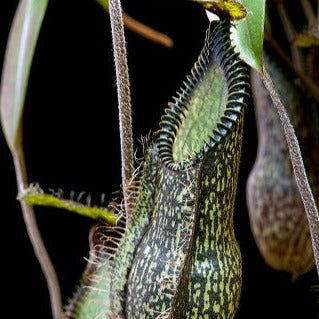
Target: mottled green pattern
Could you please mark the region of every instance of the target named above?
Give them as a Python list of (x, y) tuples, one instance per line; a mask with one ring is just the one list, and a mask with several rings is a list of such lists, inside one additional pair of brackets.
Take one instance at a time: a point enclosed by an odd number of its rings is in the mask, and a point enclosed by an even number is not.
[[(184, 306), (175, 308), (170, 318), (178, 319), (193, 318), (233, 318), (239, 302), (241, 282), (241, 255), (234, 235), (233, 222), (233, 213), (242, 135), (242, 126), (243, 120), (239, 120), (236, 130), (214, 150), (205, 155), (202, 163), (185, 171), (177, 172), (161, 169), (154, 215), (147, 232), (136, 253), (135, 259), (128, 283), (128, 291), (126, 312), (129, 319), (134, 318), (152, 319), (157, 318), (167, 318), (171, 310), (172, 301), (180, 280), (186, 283), (187, 289), (176, 294)], [(184, 264), (187, 253), (191, 256), (189, 265)], [(180, 273), (184, 266), (182, 276)], [(195, 215), (195, 225), (193, 220)]]
[(169, 315), (170, 305), (175, 291), (176, 283), (178, 279), (188, 246), (192, 225), (194, 201), (195, 193), (197, 169), (194, 168), (179, 172), (172, 171), (162, 166), (158, 175), (158, 181), (153, 218), (150, 223), (148, 230), (139, 246), (135, 256), (133, 266), (128, 281), (127, 307), (126, 308), (127, 318), (146, 318), (151, 319), (163, 314)]
[(227, 98), (227, 84), (225, 78), (219, 65), (213, 62), (208, 68), (207, 71), (194, 90), (186, 106), (187, 109), (184, 112), (185, 118), (176, 135), (173, 146), (173, 159), (177, 162), (181, 162), (185, 160), (189, 157), (192, 157), (199, 152), (202, 147), (204, 142), (207, 142), (207, 137), (210, 136), (213, 128), (217, 128), (217, 122), (224, 110)]
[[(68, 307), (64, 318), (70, 318), (91, 319), (93, 318), (110, 319), (114, 316), (121, 317), (123, 310), (123, 303), (124, 293), (127, 277), (127, 273), (131, 266), (134, 253), (145, 231), (149, 221), (153, 205), (154, 189), (157, 171), (158, 159), (156, 147), (152, 147), (148, 151), (144, 165), (140, 183), (139, 193), (131, 222), (122, 239), (118, 240), (117, 249), (116, 253), (108, 253), (108, 242), (114, 246), (115, 238), (111, 226), (98, 228), (93, 232), (95, 237), (99, 237), (105, 240), (103, 244), (105, 247), (99, 247), (100, 243), (91, 250), (92, 256), (90, 263), (94, 264), (89, 268), (84, 275), (84, 281)], [(116, 232), (116, 225), (114, 229)]]
[(241, 254), (235, 238), (233, 224), (233, 215), (241, 148), (243, 119), (241, 117), (235, 130), (227, 137), (225, 142), (220, 143), (217, 148), (206, 154), (201, 165), (199, 176), (200, 184), (198, 188), (198, 202), (196, 206), (195, 221), (191, 243), (189, 249), (192, 253), (189, 262), (183, 270), (180, 289), (177, 294), (175, 300), (182, 300), (186, 298), (187, 301), (174, 303), (171, 318), (177, 319), (192, 318), (201, 319), (234, 318), (239, 301), (241, 286)]
[[(207, 106), (197, 102), (189, 106), (190, 112), (183, 112), (178, 121), (172, 121), (173, 114), (181, 106), (177, 103), (171, 105), (162, 121), (159, 142), (159, 153), (166, 166), (160, 168), (155, 204), (155, 209), (150, 226), (137, 251), (129, 278), (126, 313), (128, 319), (177, 318), (183, 319), (188, 318), (234, 318), (239, 301), (241, 288), (241, 255), (234, 235), (233, 222), (233, 214), (242, 137), (243, 116), (247, 84), (247, 72), (230, 47), (229, 34), (229, 23), (223, 21), (210, 36), (214, 39), (212, 52), (203, 51), (214, 61), (208, 65), (210, 69), (214, 63), (223, 67), (223, 77), (228, 89), (227, 98), (222, 105), (206, 100)], [(169, 143), (176, 143), (175, 139), (171, 140), (172, 132), (178, 127), (176, 137), (184, 126), (182, 139), (189, 139), (189, 134), (196, 125), (198, 134), (203, 137), (196, 160), (184, 161), (182, 166), (175, 162), (169, 148)], [(208, 111), (210, 107), (219, 109), (207, 114), (220, 114), (217, 120), (214, 116), (205, 118), (205, 128), (192, 122), (204, 119), (194, 114), (200, 113), (202, 106)], [(180, 105), (188, 105), (184, 101), (185, 96), (194, 96), (192, 91), (189, 95), (185, 88), (180, 95)], [(187, 206), (177, 199), (184, 192), (188, 197)], [(219, 99), (223, 93), (224, 87), (219, 85), (214, 94)], [(202, 83), (200, 79), (197, 83), (200, 88)], [(184, 121), (189, 121), (187, 125), (183, 126)], [(195, 85), (194, 92), (199, 90)], [(182, 232), (186, 235), (181, 239)], [(206, 126), (210, 126), (210, 133)]]
[(118, 249), (114, 257), (113, 266), (113, 273), (111, 287), (112, 303), (111, 307), (114, 315), (116, 316), (123, 315), (125, 300), (125, 290), (127, 282), (128, 273), (132, 265), (136, 250), (149, 224), (150, 219), (153, 212), (156, 182), (158, 171), (158, 157), (156, 145), (148, 152), (150, 153), (144, 169), (136, 208), (134, 211), (132, 220)]
[[(110, 227), (92, 232), (101, 235), (102, 247), (93, 249), (97, 263), (84, 282), (91, 288), (82, 287), (69, 307), (70, 319), (75, 313), (77, 318), (89, 319), (95, 316), (106, 319), (178, 319), (192, 318), (196, 319), (233, 318), (239, 301), (241, 282), (241, 256), (235, 239), (233, 227), (233, 213), (242, 136), (243, 114), (246, 103), (248, 80), (247, 70), (230, 44), (230, 21), (223, 20), (219, 23), (210, 25), (204, 47), (187, 80), (165, 112), (162, 118), (156, 141), (146, 160), (133, 217), (127, 229), (122, 229), (122, 238), (114, 245), (114, 238), (106, 236)], [(194, 148), (194, 154), (189, 158), (189, 147)], [(173, 159), (174, 151), (181, 162)], [(102, 296), (94, 288), (101, 288)], [(174, 139), (179, 139), (174, 150)]]

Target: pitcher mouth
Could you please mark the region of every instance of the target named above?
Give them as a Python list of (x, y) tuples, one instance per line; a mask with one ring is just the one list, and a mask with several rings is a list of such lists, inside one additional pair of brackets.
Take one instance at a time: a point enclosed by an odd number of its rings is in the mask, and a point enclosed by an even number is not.
[(161, 118), (160, 129), (157, 133), (157, 140), (160, 159), (167, 168), (174, 170), (182, 170), (188, 167), (196, 165), (205, 154), (231, 133), (241, 117), (247, 104), (249, 83), (248, 69), (239, 57), (239, 54), (235, 52), (230, 39), (230, 20), (221, 20), (214, 28), (212, 22), (207, 30), (205, 44), (197, 61), (191, 70), (191, 74), (187, 76), (180, 89), (173, 98), (174, 102), (169, 102), (164, 114)]

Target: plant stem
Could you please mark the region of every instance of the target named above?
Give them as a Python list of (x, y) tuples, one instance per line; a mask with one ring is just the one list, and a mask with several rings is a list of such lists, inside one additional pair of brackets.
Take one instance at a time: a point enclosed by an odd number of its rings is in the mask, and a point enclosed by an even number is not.
[(112, 32), (113, 46), (116, 75), (119, 113), (120, 137), (121, 141), (122, 179), (122, 183), (126, 216), (126, 221), (129, 221), (131, 214), (131, 198), (130, 186), (132, 182), (133, 170), (133, 139), (132, 128), (130, 88), (129, 77), (127, 62), (127, 56), (121, 5), (120, 0), (109, 0), (110, 16)]
[(297, 68), (300, 72), (303, 72), (303, 65), (302, 56), (300, 51), (299, 48), (291, 44), (294, 38), (296, 33), (293, 25), (288, 15), (285, 7), (283, 3), (278, 1), (277, 5), (277, 9), (284, 28), (288, 41), (289, 41), (291, 53), (293, 61)]
[[(173, 40), (169, 37), (163, 33), (159, 32), (152, 28), (136, 20), (127, 14), (123, 11), (122, 12), (123, 16), (123, 20), (125, 27), (126, 27), (132, 31), (146, 38), (151, 41), (155, 42), (170, 48), (174, 45)], [(105, 11), (109, 13), (109, 0), (97, 0), (98, 3), (103, 7)]]
[(311, 79), (307, 77), (298, 70), (287, 55), (282, 49), (275, 39), (272, 36), (272, 35), (265, 30), (265, 38), (287, 66), (288, 67), (289, 67), (300, 80), (301, 82), (304, 86), (311, 94), (315, 100), (319, 103), (319, 86), (314, 83)]
[(310, 28), (311, 27), (315, 27), (316, 25), (317, 19), (311, 4), (309, 1), (310, 0), (301, 0), (301, 4), (305, 15), (307, 19)]
[(172, 39), (166, 35), (153, 29), (146, 25), (136, 20), (124, 12), (123, 13), (123, 18), (124, 24), (127, 28), (136, 33), (152, 41), (163, 45), (169, 48), (173, 47), (174, 43)]
[(319, 275), (319, 216), (317, 207), (307, 177), (298, 141), (295, 134), (293, 126), (292, 126), (288, 115), (284, 106), (281, 101), (279, 96), (275, 89), (272, 81), (265, 67), (263, 67), (263, 80), (266, 87), (269, 92), (275, 107), (279, 115), (280, 120), (283, 127), (289, 151), (297, 185), (304, 205), (308, 220), (316, 266), (318, 275)]
[[(49, 256), (47, 252), (37, 225), (36, 219), (34, 213), (33, 208), (24, 202), (20, 200), (21, 207), (26, 228), (36, 256), (38, 260), (46, 279), (50, 296), (52, 314), (54, 319), (61, 319), (62, 313), (62, 306), (60, 288), (56, 273)], [(23, 191), (28, 183), (23, 150), (19, 146), (13, 153), (13, 158), (16, 174), (16, 178), (19, 192)]]

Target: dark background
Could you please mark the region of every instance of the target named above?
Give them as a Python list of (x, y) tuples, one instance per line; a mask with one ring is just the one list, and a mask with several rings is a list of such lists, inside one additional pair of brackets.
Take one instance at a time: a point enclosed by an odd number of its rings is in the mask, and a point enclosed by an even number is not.
[[(112, 192), (118, 191), (120, 183), (120, 157), (117, 106), (109, 21), (108, 15), (92, 0), (67, 1), (63, 0), (50, 0), (33, 63), (25, 106), (24, 123), (24, 141), (29, 180), (40, 184), (44, 188), (63, 189), (67, 199), (72, 189), (77, 193), (83, 190), (91, 194), (93, 203), (99, 204), (101, 194), (105, 193), (107, 201), (113, 197)], [(166, 49), (126, 30), (131, 83), (135, 140), (157, 128), (161, 114), (200, 52), (208, 21), (199, 6), (187, 1), (134, 1), (123, 1), (124, 9), (137, 19), (171, 36), (175, 42), (174, 49)], [(292, 284), (289, 274), (272, 270), (261, 259), (251, 234), (245, 200), (245, 183), (256, 156), (256, 132), (253, 110), (250, 105), (246, 115), (245, 134), (235, 215), (235, 231), (243, 256), (243, 286), (240, 306), (236, 318), (316, 318), (316, 294), (310, 291), (312, 285), (316, 283), (315, 269)], [(1, 298), (3, 310), (10, 311), (6, 318), (50, 318), (50, 304), (45, 281), (33, 253), (25, 228), (16, 195), (15, 175), (9, 151), (1, 134), (0, 139), (1, 163), (0, 167), (1, 225), (1, 289), (5, 296)], [(68, 212), (47, 208), (35, 208), (36, 216), (44, 239), (60, 279), (64, 303), (72, 294), (86, 264), (84, 257), (88, 256), (88, 231), (92, 221)], [(0, 67), (3, 60), (5, 46), (10, 26), (18, 1), (0, 0)]]

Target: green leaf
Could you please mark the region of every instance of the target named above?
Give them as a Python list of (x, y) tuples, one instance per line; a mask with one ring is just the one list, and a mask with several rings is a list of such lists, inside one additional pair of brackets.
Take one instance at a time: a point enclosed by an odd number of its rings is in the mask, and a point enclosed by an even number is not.
[(82, 203), (76, 202), (72, 200), (68, 200), (49, 194), (44, 193), (42, 189), (37, 185), (31, 185), (18, 195), (18, 199), (23, 201), (32, 206), (40, 206), (53, 207), (66, 210), (77, 213), (77, 214), (94, 219), (98, 219), (100, 218), (104, 220), (111, 225), (116, 225), (117, 221), (117, 216), (112, 212), (108, 209), (103, 207), (92, 206), (83, 205)]
[(23, 110), (29, 75), (34, 52), (40, 29), (49, 0), (26, 0), (20, 2), (16, 12), (9, 36), (4, 63), (2, 77), (0, 102), (1, 120), (4, 133), (8, 144), (13, 152), (20, 146), (22, 138), (21, 126)]
[(96, 0), (105, 10), (105, 11), (109, 12), (109, 0)]
[(264, 32), (265, 10), (265, 0), (239, 0), (245, 7), (248, 13), (246, 17), (243, 19), (235, 22), (232, 31), (232, 37), (233, 41), (236, 46), (236, 50), (240, 53), (240, 57), (249, 65), (256, 70), (261, 73), (263, 72), (262, 69), (263, 62), (262, 58), (263, 44)]

